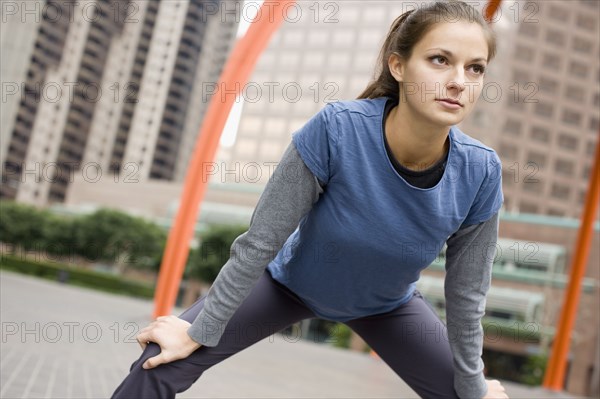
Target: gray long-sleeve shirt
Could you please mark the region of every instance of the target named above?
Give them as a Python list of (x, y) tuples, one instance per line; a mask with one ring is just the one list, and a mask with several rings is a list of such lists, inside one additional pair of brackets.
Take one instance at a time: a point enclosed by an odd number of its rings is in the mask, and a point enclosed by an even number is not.
[[(187, 332), (194, 341), (206, 346), (216, 346), (219, 341), (228, 322), (236, 310), (248, 295), (269, 263), (321, 195), (326, 192), (326, 188), (306, 166), (292, 142), (287, 149), (265, 188), (253, 213), (248, 231), (236, 238), (231, 247), (230, 256), (208, 292), (204, 307)], [(480, 321), (484, 313), (486, 296), (491, 280), (491, 271), (498, 231), (498, 214), (479, 224), (462, 227), (447, 239), (445, 288), (448, 335), (454, 359), (455, 375), (455, 388), (460, 398), (472, 398), (483, 397), (487, 390), (483, 372), (482, 350), (483, 332)], [(254, 256), (243, 257), (250, 250)]]

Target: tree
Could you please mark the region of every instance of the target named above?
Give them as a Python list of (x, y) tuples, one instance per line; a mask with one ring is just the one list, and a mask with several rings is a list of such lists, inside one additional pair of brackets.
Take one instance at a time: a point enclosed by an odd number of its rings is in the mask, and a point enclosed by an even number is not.
[(240, 235), (248, 230), (248, 226), (240, 225), (214, 225), (209, 227), (208, 231), (203, 236), (200, 246), (196, 249), (191, 251), (186, 269), (186, 276), (199, 279), (209, 283), (213, 283), (221, 269), (230, 257), (230, 249), (233, 242)]

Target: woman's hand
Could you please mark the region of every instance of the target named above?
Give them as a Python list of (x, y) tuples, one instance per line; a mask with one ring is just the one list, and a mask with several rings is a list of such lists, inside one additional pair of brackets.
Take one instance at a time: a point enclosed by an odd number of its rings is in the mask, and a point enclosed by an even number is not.
[(144, 370), (154, 368), (161, 364), (170, 362), (187, 357), (202, 345), (191, 339), (187, 332), (191, 324), (176, 316), (172, 315), (159, 317), (148, 326), (141, 330), (136, 338), (143, 350), (150, 341), (156, 343), (160, 346), (161, 350), (160, 354), (146, 360), (143, 365)]
[(483, 399), (508, 399), (506, 392), (505, 394), (505, 389), (498, 380), (486, 380), (487, 387), (488, 389), (486, 394)]

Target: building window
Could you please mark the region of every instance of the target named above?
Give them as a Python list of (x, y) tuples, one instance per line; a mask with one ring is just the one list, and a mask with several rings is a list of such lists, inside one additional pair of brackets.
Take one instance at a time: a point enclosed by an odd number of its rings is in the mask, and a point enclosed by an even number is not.
[(535, 165), (540, 168), (540, 169), (545, 167), (546, 161), (546, 156), (542, 153), (541, 153), (534, 151), (530, 151), (527, 155), (526, 163), (531, 163)]
[(550, 43), (560, 47), (564, 46), (566, 42), (566, 38), (564, 34), (560, 31), (552, 29), (549, 29), (546, 34), (546, 41)]
[(596, 28), (596, 20), (593, 16), (589, 15), (579, 14), (577, 17), (577, 22), (576, 26), (587, 31), (593, 32)]
[(589, 123), (589, 129), (593, 132), (598, 132), (600, 128), (600, 122), (599, 118), (595, 117), (591, 117)]
[(523, 213), (537, 213), (538, 211), (538, 206), (535, 204), (523, 201), (521, 202), (520, 203), (520, 207), (519, 211)]
[(587, 78), (589, 71), (589, 70), (588, 66), (582, 63), (576, 61), (572, 61), (571, 60), (569, 69), (573, 74), (574, 76), (582, 78)]
[(568, 21), (569, 14), (567, 9), (556, 5), (553, 5), (549, 7), (548, 15), (553, 19), (565, 23)]
[(574, 137), (565, 133), (561, 133), (558, 138), (558, 143), (561, 148), (569, 150), (576, 150), (578, 145), (578, 140)]
[(600, 104), (600, 93), (595, 93), (593, 100), (593, 105), (595, 106), (599, 106)]
[(576, 52), (587, 54), (591, 52), (593, 44), (589, 41), (585, 39), (579, 37), (575, 37), (574, 39), (573, 37), (573, 47)]
[(593, 156), (595, 152), (596, 143), (593, 141), (591, 141), (587, 143), (586, 150), (586, 154), (590, 156)]
[(565, 176), (569, 176), (573, 175), (574, 169), (574, 165), (572, 161), (570, 161), (563, 159), (557, 159), (555, 162), (555, 169), (556, 173)]
[(529, 72), (522, 70), (514, 69), (513, 72), (513, 81), (516, 83), (524, 84), (531, 81), (531, 76)]
[(565, 91), (565, 96), (570, 99), (578, 101), (583, 101), (584, 99), (585, 94), (584, 93), (584, 89), (581, 87), (576, 86), (568, 85)]
[(545, 53), (543, 57), (543, 64), (545, 68), (556, 70), (559, 70), (561, 66), (561, 57), (555, 54)]
[(532, 48), (527, 46), (519, 45), (517, 45), (516, 50), (516, 57), (521, 61), (529, 62), (533, 61), (534, 57), (534, 52)]
[(521, 23), (519, 27), (519, 32), (526, 36), (531, 37), (537, 37), (539, 32), (539, 28), (538, 24), (530, 23)]
[(543, 187), (539, 180), (535, 179), (523, 179), (522, 182), (523, 191), (531, 193), (539, 194), (543, 191)]
[(582, 170), (582, 178), (587, 179), (585, 180), (589, 179), (590, 175), (590, 165), (585, 165)]
[(547, 77), (546, 77), (541, 76), (539, 80), (540, 90), (546, 92), (552, 93), (556, 93), (558, 89), (558, 82), (554, 80)]
[(548, 130), (542, 127), (538, 126), (532, 126), (530, 135), (533, 140), (544, 143), (548, 143), (549, 141), (549, 134)]
[(572, 111), (574, 110), (564, 109), (562, 115), (562, 121), (568, 124), (577, 126), (581, 124), (582, 115), (578, 112)]
[(517, 159), (518, 154), (518, 150), (517, 146), (510, 144), (506, 143), (502, 143), (499, 148), (499, 150), (501, 157), (509, 159)]
[(507, 133), (513, 136), (519, 136), (521, 133), (522, 125), (521, 121), (509, 118), (505, 123), (504, 130)]
[(553, 115), (553, 105), (551, 104), (546, 103), (539, 101), (541, 102), (536, 103), (535, 106), (535, 113), (540, 116), (545, 117), (552, 117)]
[(569, 198), (570, 192), (570, 187), (563, 184), (555, 183), (552, 185), (551, 192), (551, 196), (555, 198), (565, 200)]
[(548, 215), (551, 216), (563, 217), (564, 216), (564, 212), (561, 210), (556, 209), (554, 208), (550, 208), (548, 211)]
[(525, 97), (523, 95), (519, 94), (517, 99), (513, 98), (516, 96), (506, 96), (506, 98), (507, 106), (513, 110), (519, 112), (524, 112), (525, 110), (525, 104), (522, 103), (525, 101)]

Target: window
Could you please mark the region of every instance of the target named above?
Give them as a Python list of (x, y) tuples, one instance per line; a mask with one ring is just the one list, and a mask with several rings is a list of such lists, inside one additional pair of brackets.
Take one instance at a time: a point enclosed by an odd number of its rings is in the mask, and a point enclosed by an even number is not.
[(530, 73), (524, 70), (514, 69), (513, 72), (513, 81), (516, 83), (524, 84), (531, 81), (531, 77)]
[(591, 52), (593, 46), (592, 42), (587, 40), (580, 37), (574, 37), (573, 40), (573, 47), (576, 52), (587, 54)]
[(500, 155), (504, 158), (511, 159), (516, 159), (518, 155), (518, 150), (517, 146), (510, 144), (506, 143), (502, 143), (499, 148)]
[(521, 180), (523, 185), (523, 190), (526, 192), (538, 194), (542, 192), (543, 190), (543, 186), (539, 179), (536, 179), (534, 174), (534, 176), (529, 176), (526, 178)]
[(533, 140), (544, 143), (548, 143), (549, 139), (549, 134), (548, 130), (542, 127), (538, 126), (533, 126), (531, 130), (531, 134), (530, 135)]
[(598, 131), (600, 128), (600, 122), (599, 118), (595, 117), (591, 117), (589, 123), (589, 129), (593, 132), (598, 132)]
[(551, 191), (551, 196), (558, 199), (562, 199), (565, 200), (569, 198), (570, 192), (570, 187), (567, 186), (563, 184), (558, 183), (554, 183), (552, 186)]
[(565, 149), (572, 150), (576, 150), (578, 145), (578, 141), (577, 138), (565, 133), (561, 133), (558, 138), (558, 143), (560, 147)]
[(551, 216), (563, 217), (564, 216), (564, 212), (561, 210), (554, 208), (550, 208), (548, 211), (548, 215)]
[(573, 73), (576, 76), (582, 78), (587, 78), (589, 72), (589, 68), (585, 64), (577, 62), (578, 61), (571, 61), (569, 68), (569, 71)]
[(529, 62), (533, 61), (534, 57), (534, 53), (533, 49), (527, 46), (519, 45), (517, 45), (516, 50), (516, 57), (521, 61)]
[(565, 45), (566, 41), (565, 35), (560, 31), (552, 29), (551, 29), (547, 31), (546, 37), (546, 41), (558, 47), (561, 47)]
[(520, 121), (512, 119), (509, 118), (505, 123), (504, 130), (504, 132), (513, 136), (518, 136), (521, 134), (522, 124)]
[(561, 66), (561, 57), (555, 54), (545, 53), (543, 57), (543, 66), (553, 70), (559, 70)]
[(573, 162), (568, 160), (562, 159), (557, 159), (555, 162), (555, 169), (556, 173), (565, 176), (569, 176), (573, 175), (574, 170), (574, 166)]
[(582, 29), (592, 32), (596, 29), (596, 21), (593, 16), (590, 15), (580, 14), (578, 15), (577, 16), (577, 26), (578, 26)]
[(589, 165), (585, 165), (582, 170), (582, 178), (587, 179), (585, 180), (589, 179), (590, 175), (590, 167)]
[(539, 89), (542, 91), (550, 93), (556, 93), (558, 89), (558, 82), (554, 80), (547, 77), (546, 77), (541, 76), (539, 81), (539, 85), (540, 85)]
[(595, 93), (593, 101), (593, 105), (597, 106), (600, 105), (600, 93)]
[(507, 106), (515, 111), (521, 112), (525, 112), (525, 107), (523, 103), (525, 99), (525, 97), (519, 94), (517, 99), (513, 98), (516, 96), (510, 95), (510, 96), (506, 96), (506, 98)]
[(553, 115), (553, 105), (551, 104), (546, 103), (539, 101), (541, 102), (536, 103), (535, 106), (535, 113), (540, 116), (547, 117), (552, 117)]
[(528, 202), (522, 201), (520, 204), (520, 210), (518, 211), (525, 213), (537, 213), (538, 211), (538, 206), (535, 204), (530, 203)]
[(581, 87), (576, 86), (568, 85), (565, 91), (565, 96), (570, 99), (578, 101), (583, 101), (584, 99), (585, 94), (584, 93), (584, 89)]
[(303, 31), (299, 30), (287, 30), (283, 36), (283, 42), (286, 47), (289, 46), (288, 48), (293, 48), (293, 46), (301, 46), (305, 39), (305, 35)]
[(549, 7), (548, 14), (552, 19), (565, 23), (568, 21), (569, 17), (569, 13), (567, 9), (559, 6), (557, 5), (553, 5)]
[(546, 156), (542, 153), (534, 151), (530, 151), (527, 155), (527, 157), (526, 162), (535, 164), (536, 166), (540, 168), (540, 169), (544, 167), (546, 163)]
[(337, 48), (338, 47), (350, 47), (355, 41), (355, 32), (350, 29), (342, 29), (344, 30), (335, 31), (333, 34), (333, 40), (332, 45)]
[(539, 28), (538, 24), (523, 22), (519, 27), (519, 32), (526, 36), (531, 37), (537, 37), (539, 32)]
[(563, 112), (562, 117), (562, 121), (568, 124), (573, 125), (580, 125), (582, 117), (582, 115), (578, 112), (572, 110), (566, 109)]

